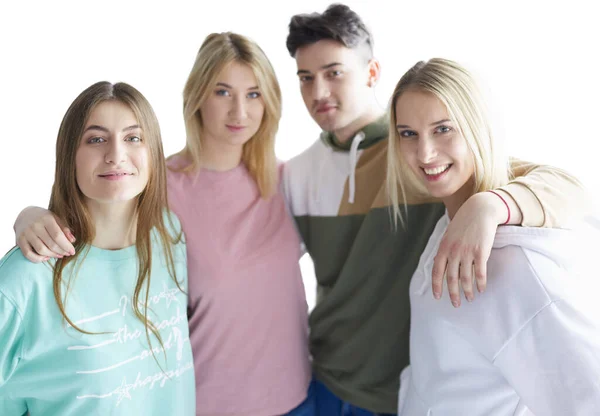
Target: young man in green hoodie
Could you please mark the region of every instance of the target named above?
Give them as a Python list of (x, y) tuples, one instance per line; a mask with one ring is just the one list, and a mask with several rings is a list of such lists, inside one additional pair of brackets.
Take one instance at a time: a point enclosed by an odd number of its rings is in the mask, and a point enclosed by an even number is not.
[[(292, 16), (286, 46), (296, 62), (302, 97), (309, 113), (323, 131), (319, 139), (307, 150), (286, 164), (284, 178), (286, 196), (307, 250), (313, 260), (318, 284), (316, 305), (310, 316), (310, 350), (313, 358), (314, 380), (311, 390), (316, 396), (320, 416), (396, 414), (400, 372), (408, 363), (409, 309), (409, 283), (433, 228), (444, 212), (444, 205), (437, 201), (408, 194), (408, 223), (394, 231), (386, 190), (386, 171), (388, 124), (386, 114), (375, 99), (374, 88), (380, 76), (380, 63), (374, 58), (372, 37), (361, 18), (346, 5), (333, 4), (325, 12)], [(582, 196), (583, 190), (577, 180), (555, 168), (514, 161), (515, 180), (497, 191), (506, 201), (489, 192), (474, 195), (458, 212), (447, 232), (438, 254), (433, 272), (434, 296), (440, 298), (444, 274), (453, 304), (460, 306), (460, 286), (467, 300), (473, 300), (472, 276), (476, 278), (476, 289), (485, 289), (485, 268), (497, 227), (501, 224), (520, 224), (530, 226), (560, 227), (569, 216), (567, 205)]]

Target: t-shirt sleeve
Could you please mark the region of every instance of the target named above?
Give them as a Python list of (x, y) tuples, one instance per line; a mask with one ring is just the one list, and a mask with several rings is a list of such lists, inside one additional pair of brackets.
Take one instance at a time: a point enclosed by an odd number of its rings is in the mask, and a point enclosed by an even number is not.
[(590, 322), (583, 319), (580, 313), (565, 302), (555, 301), (543, 309), (526, 324), (496, 356), (494, 363), (517, 392), (526, 406), (536, 415), (588, 415), (597, 414), (600, 404), (600, 340), (597, 328)]
[(15, 372), (18, 366), (22, 356), (24, 329), (23, 331), (22, 317), (14, 303), (0, 291), (0, 401), (0, 415), (5, 416), (20, 416), (26, 413), (27, 409), (25, 401), (16, 397), (17, 392), (13, 392), (11, 388), (11, 378)]

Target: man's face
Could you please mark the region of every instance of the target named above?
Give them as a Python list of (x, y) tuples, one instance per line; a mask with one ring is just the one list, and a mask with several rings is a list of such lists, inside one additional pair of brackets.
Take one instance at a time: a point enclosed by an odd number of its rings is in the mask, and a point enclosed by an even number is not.
[(359, 50), (347, 48), (337, 41), (329, 40), (321, 40), (315, 43), (299, 48), (295, 55), (303, 100), (311, 116), (323, 130), (333, 132), (338, 138), (355, 131), (345, 131), (353, 128), (354, 124), (369, 111), (369, 105), (371, 101), (373, 78), (370, 68), (371, 64)]

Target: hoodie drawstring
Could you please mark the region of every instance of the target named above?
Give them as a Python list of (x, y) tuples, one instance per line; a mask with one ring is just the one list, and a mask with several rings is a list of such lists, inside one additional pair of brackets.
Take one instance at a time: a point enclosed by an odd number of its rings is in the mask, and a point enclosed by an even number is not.
[(358, 156), (358, 148), (360, 144), (365, 138), (364, 132), (360, 131), (354, 137), (352, 141), (350, 152), (350, 160), (349, 183), (349, 194), (348, 203), (353, 204), (355, 196), (355, 173)]

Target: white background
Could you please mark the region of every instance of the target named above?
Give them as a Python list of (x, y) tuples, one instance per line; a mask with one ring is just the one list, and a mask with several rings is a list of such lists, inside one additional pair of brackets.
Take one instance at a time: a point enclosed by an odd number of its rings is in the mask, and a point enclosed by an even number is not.
[[(0, 253), (6, 252), (14, 243), (12, 225), (17, 214), (25, 205), (47, 205), (53, 179), (55, 138), (67, 105), (85, 88), (98, 80), (125, 81), (135, 86), (151, 101), (160, 121), (167, 155), (182, 149), (185, 140), (182, 116), (182, 90), (198, 49), (207, 33), (231, 30), (253, 38), (263, 48), (272, 61), (283, 90), (284, 107), (276, 149), (279, 158), (285, 160), (301, 152), (317, 138), (318, 129), (309, 116), (300, 97), (294, 60), (288, 55), (285, 45), (288, 21), (293, 14), (325, 10), (329, 1), (160, 1), (3, 1), (0, 6), (0, 162)], [(416, 61), (437, 56), (457, 60), (476, 72), (486, 82), (511, 155), (541, 163), (550, 163), (573, 172), (591, 189), (599, 189), (598, 159), (600, 75), (600, 29), (596, 1), (418, 1), (374, 0), (345, 2), (362, 16), (374, 34), (375, 52), (382, 65), (382, 78), (375, 92), (384, 107), (398, 78)], [(309, 259), (302, 262), (310, 305), (314, 302), (314, 280)]]

